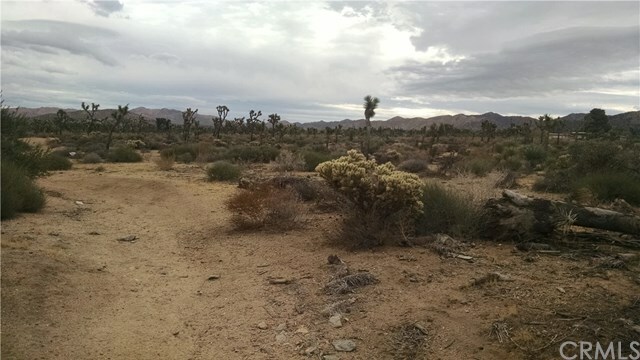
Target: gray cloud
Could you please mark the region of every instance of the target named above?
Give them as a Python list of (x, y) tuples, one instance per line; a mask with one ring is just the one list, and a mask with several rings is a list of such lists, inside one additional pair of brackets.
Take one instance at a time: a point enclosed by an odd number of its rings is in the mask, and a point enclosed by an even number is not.
[(113, 13), (119, 12), (123, 10), (124, 4), (119, 1), (115, 1), (107, 0), (106, 1), (98, 0), (88, 1), (82, 0), (82, 2), (88, 5), (96, 15), (105, 17), (109, 17)]
[(21, 21), (4, 21), (2, 28), (2, 39), (3, 47), (28, 49), (45, 54), (55, 54), (62, 50), (75, 55), (88, 56), (106, 65), (112, 66), (118, 64), (116, 59), (107, 47), (109, 41), (118, 37), (117, 32), (110, 30), (92, 26), (51, 20), (25, 20)]
[(640, 27), (573, 28), (544, 33), (524, 38), (510, 44), (498, 52), (479, 54), (457, 62), (444, 64), (424, 63), (413, 63), (390, 69), (389, 73), (398, 79), (406, 91), (422, 93), (429, 92), (444, 95), (456, 95), (474, 97), (513, 97), (537, 95), (554, 92), (587, 90), (611, 83), (604, 78), (607, 74), (637, 69), (640, 59)]

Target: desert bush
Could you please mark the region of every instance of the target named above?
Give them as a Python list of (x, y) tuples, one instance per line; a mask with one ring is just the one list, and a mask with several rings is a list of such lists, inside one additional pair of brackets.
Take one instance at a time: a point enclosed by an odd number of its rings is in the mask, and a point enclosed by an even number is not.
[(517, 171), (521, 169), (522, 167), (522, 163), (520, 159), (516, 157), (509, 157), (505, 159), (500, 163), (501, 168), (511, 171)]
[(0, 218), (5, 219), (14, 217), (17, 213), (24, 212), (37, 212), (45, 205), (45, 198), (42, 192), (28, 175), (28, 172), (10, 161), (3, 159), (1, 164), (0, 195), (1, 209)]
[(44, 170), (48, 171), (65, 170), (71, 169), (72, 165), (71, 161), (67, 157), (54, 153), (50, 153), (44, 157), (42, 161), (42, 165)]
[(192, 163), (195, 159), (195, 157), (189, 152), (185, 152), (175, 156), (175, 160), (178, 162), (187, 164)]
[(249, 190), (243, 189), (226, 201), (226, 207), (232, 213), (231, 220), (234, 229), (239, 230), (251, 230), (266, 229), (274, 231), (278, 231), (291, 229), (300, 225), (300, 216), (303, 210), (302, 205), (296, 195), (288, 189), (280, 189), (270, 186), (265, 185)]
[(573, 178), (573, 174), (567, 169), (554, 169), (546, 172), (545, 176), (534, 183), (532, 188), (536, 191), (543, 191), (557, 193), (567, 192), (570, 191)]
[(163, 171), (167, 171), (172, 169), (175, 163), (175, 157), (171, 156), (165, 157), (160, 156), (160, 158), (156, 159), (155, 162), (159, 169)]
[(422, 214), (416, 221), (416, 234), (421, 235), (439, 233), (445, 233), (455, 237), (471, 237), (475, 235), (479, 227), (480, 207), (475, 205), (468, 196), (454, 191), (434, 182), (428, 182), (423, 188), (423, 193), (422, 202), (424, 205)]
[(399, 170), (411, 173), (419, 173), (427, 169), (428, 163), (427, 161), (419, 159), (408, 159), (399, 164), (398, 168)]
[(116, 147), (118, 148), (111, 149), (107, 155), (107, 160), (111, 162), (121, 163), (142, 162), (142, 157), (136, 150), (126, 146)]
[[(416, 175), (396, 170), (392, 164), (388, 163), (379, 166), (374, 160), (369, 160), (361, 153), (355, 150), (350, 150), (347, 155), (334, 160), (319, 164), (316, 170), (329, 185), (344, 195), (353, 204), (354, 212), (365, 223), (365, 216), (370, 216), (379, 225), (374, 229), (370, 229), (370, 233), (357, 242), (366, 247), (380, 245), (384, 242), (375, 231), (381, 228), (394, 228), (399, 230), (397, 234), (400, 235), (404, 227), (422, 212), (422, 183)], [(344, 227), (349, 224), (345, 222)]]
[(235, 162), (256, 163), (267, 163), (276, 159), (279, 154), (280, 150), (272, 146), (264, 145), (260, 146), (245, 145), (241, 146), (235, 146), (230, 148), (222, 155), (223, 159)]
[(85, 163), (90, 164), (101, 163), (103, 160), (99, 154), (93, 152), (87, 154), (83, 157), (82, 162)]
[(543, 164), (547, 158), (547, 154), (546, 150), (542, 147), (533, 145), (529, 145), (522, 148), (522, 153), (523, 157), (528, 163), (530, 168), (534, 168), (539, 165)]
[(207, 168), (207, 176), (209, 181), (229, 181), (236, 180), (240, 177), (241, 173), (241, 168), (238, 166), (233, 164), (226, 161), (217, 161)]
[(629, 203), (636, 206), (640, 206), (640, 179), (630, 174), (621, 172), (609, 172), (607, 173), (597, 173), (586, 175), (575, 182), (572, 186), (572, 195), (576, 198), (576, 194), (580, 193), (583, 188), (587, 189), (600, 201), (612, 201), (618, 198), (623, 199)]
[(276, 165), (276, 170), (281, 171), (298, 171), (303, 170), (305, 166), (305, 162), (302, 156), (299, 154), (294, 153), (288, 150), (282, 150), (276, 158), (275, 161)]
[(303, 156), (305, 164), (304, 166), (304, 170), (309, 171), (315, 171), (316, 167), (321, 163), (335, 159), (331, 154), (324, 151), (310, 150), (305, 152), (304, 152)]
[(458, 170), (464, 172), (468, 172), (480, 177), (486, 176), (489, 172), (493, 170), (494, 164), (491, 159), (481, 158), (473, 158), (460, 162), (457, 166)]
[(624, 149), (619, 145), (612, 142), (598, 141), (585, 141), (572, 144), (569, 148), (569, 153), (571, 160), (574, 164), (576, 174), (587, 174), (599, 172), (603, 172), (613, 170), (622, 170), (626, 168), (626, 160), (624, 157)]

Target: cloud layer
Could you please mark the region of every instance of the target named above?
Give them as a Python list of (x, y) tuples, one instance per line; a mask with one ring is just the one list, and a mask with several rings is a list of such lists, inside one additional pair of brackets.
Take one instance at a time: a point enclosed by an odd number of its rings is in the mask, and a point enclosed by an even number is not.
[(52, 106), (79, 107), (80, 102), (96, 102), (106, 107), (129, 103), (134, 107), (200, 108), (200, 113), (214, 113), (215, 106), (225, 103), (231, 110), (230, 116), (242, 116), (253, 108), (266, 114), (277, 112), (290, 121), (333, 120), (362, 117), (361, 98), (368, 93), (382, 98), (377, 118), (494, 111), (509, 114), (534, 115), (549, 113), (562, 115), (601, 106), (611, 113), (640, 109), (640, 2), (528, 3), (337, 2), (138, 2), (101, 1), (43, 2), (2, 2), (2, 86), (4, 99), (12, 106)]

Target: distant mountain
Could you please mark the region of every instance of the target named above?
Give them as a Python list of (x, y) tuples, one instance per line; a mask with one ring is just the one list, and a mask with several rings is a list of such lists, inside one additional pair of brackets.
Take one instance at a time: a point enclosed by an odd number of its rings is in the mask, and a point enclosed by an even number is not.
[[(480, 129), (483, 120), (487, 120), (496, 124), (500, 128), (506, 128), (513, 124), (517, 125), (534, 120), (533, 118), (520, 116), (505, 116), (491, 112), (479, 115), (467, 115), (463, 114), (451, 115), (445, 115), (428, 118), (414, 117), (416, 118), (406, 118), (398, 116), (392, 118), (385, 121), (375, 120), (371, 122), (373, 127), (384, 127), (407, 130), (419, 129), (425, 126), (428, 127), (434, 124), (449, 124), (462, 129), (470, 129), (475, 130)], [(297, 125), (304, 128), (318, 128), (335, 127), (342, 124), (343, 128), (365, 127), (365, 119), (353, 120), (346, 119), (341, 121), (327, 122), (298, 123)]]
[[(164, 109), (150, 109), (143, 107), (137, 107), (139, 108), (130, 109), (128, 113), (135, 115), (142, 115), (145, 119), (151, 123), (155, 123), (155, 118), (166, 118), (171, 120), (175, 124), (182, 124), (182, 112), (178, 110), (162, 108)], [(39, 108), (18, 108), (18, 113), (33, 118), (54, 118), (59, 108), (51, 107), (41, 107)], [(83, 119), (86, 117), (86, 113), (82, 110), (74, 109), (62, 109), (71, 117), (75, 119)], [(198, 113), (195, 119), (199, 120), (202, 126), (212, 126), (212, 115), (201, 114)], [(101, 119), (110, 116), (114, 109), (101, 109), (96, 112), (96, 117)]]
[[(609, 122), (612, 128), (626, 129), (633, 128), (640, 129), (640, 111), (634, 111), (613, 115), (609, 115)], [(587, 113), (573, 113), (560, 118), (566, 125), (566, 129), (573, 131), (577, 131), (581, 129), (584, 124), (584, 119)]]

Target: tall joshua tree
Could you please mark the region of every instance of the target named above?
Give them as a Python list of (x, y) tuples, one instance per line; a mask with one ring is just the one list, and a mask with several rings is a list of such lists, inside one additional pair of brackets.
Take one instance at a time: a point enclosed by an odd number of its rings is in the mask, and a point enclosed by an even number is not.
[(191, 133), (191, 128), (195, 125), (196, 117), (198, 110), (197, 108), (194, 112), (191, 108), (187, 108), (185, 112), (182, 112), (183, 122), (183, 139), (186, 143), (188, 141)]
[(365, 151), (366, 155), (370, 154), (371, 123), (370, 119), (375, 116), (375, 110), (378, 106), (380, 100), (376, 97), (372, 97), (371, 95), (364, 96), (364, 103), (363, 105), (364, 109), (364, 113), (366, 124), (366, 147)]
[(89, 111), (89, 105), (84, 102), (82, 102), (81, 106), (83, 110), (87, 113), (87, 125), (86, 130), (87, 134), (90, 134), (94, 129), (94, 127), (98, 121), (98, 119), (96, 119), (95, 113), (98, 111), (100, 104), (91, 103), (91, 108)]
[(129, 111), (128, 104), (123, 107), (118, 104), (118, 109), (111, 114), (111, 118), (108, 122), (108, 136), (106, 145), (106, 149), (109, 150), (112, 141), (112, 137), (113, 133), (118, 126), (121, 125)]
[(280, 121), (281, 120), (280, 116), (276, 113), (274, 114), (272, 114), (268, 115), (268, 121), (272, 126), (272, 133), (274, 137), (275, 135), (276, 127)]
[(226, 120), (226, 118), (229, 112), (229, 108), (225, 105), (220, 105), (216, 107), (216, 109), (218, 113), (218, 117), (213, 117), (212, 122), (213, 120), (214, 128), (214, 135), (217, 139), (218, 138), (220, 137), (220, 133)]

